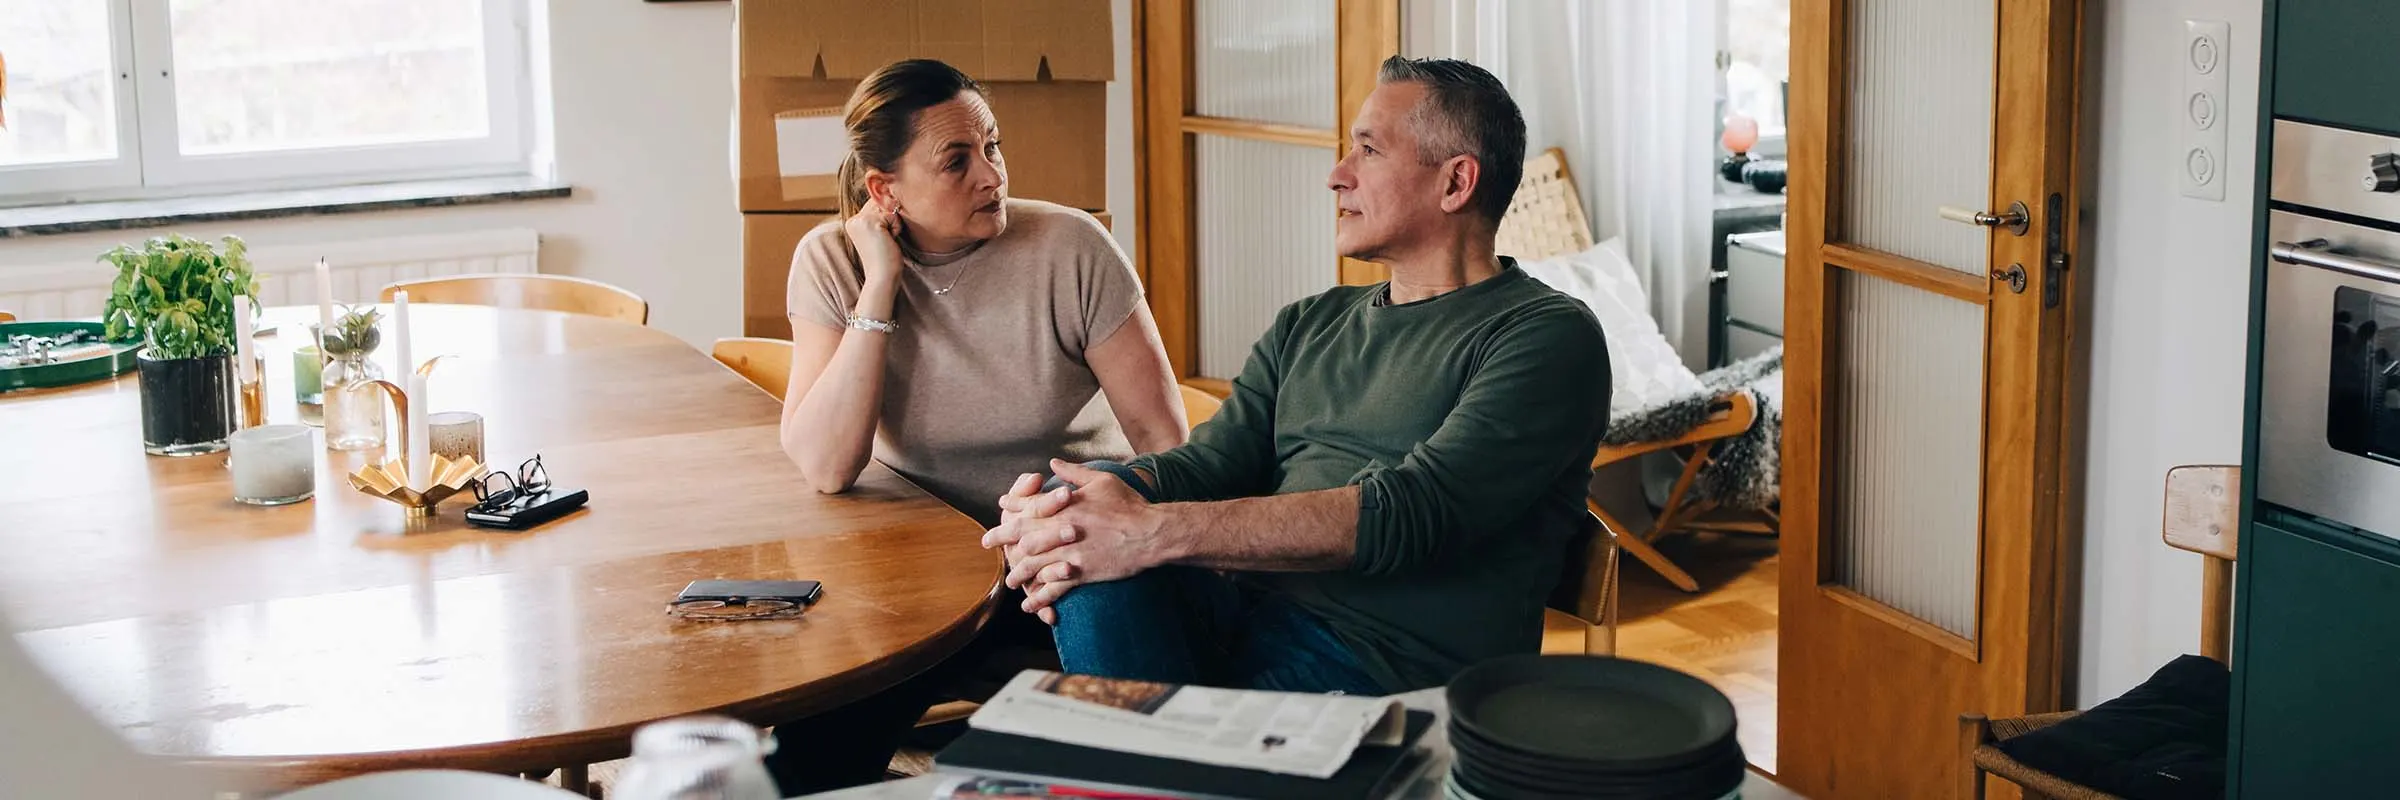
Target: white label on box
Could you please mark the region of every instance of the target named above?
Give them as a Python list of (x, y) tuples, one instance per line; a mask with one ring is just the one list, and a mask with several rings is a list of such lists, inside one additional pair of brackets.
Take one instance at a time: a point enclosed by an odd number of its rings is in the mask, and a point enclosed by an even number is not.
[(781, 176), (831, 175), (837, 172), (848, 151), (848, 136), (838, 109), (818, 112), (797, 111), (778, 114), (775, 119), (778, 171)]

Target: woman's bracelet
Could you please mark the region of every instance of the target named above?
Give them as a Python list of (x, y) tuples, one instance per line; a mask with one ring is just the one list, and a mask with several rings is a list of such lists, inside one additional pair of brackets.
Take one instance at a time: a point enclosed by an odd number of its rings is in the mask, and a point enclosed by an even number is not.
[(848, 327), (859, 330), (885, 334), (893, 334), (896, 330), (896, 323), (892, 321), (877, 320), (853, 314), (848, 316), (846, 320)]

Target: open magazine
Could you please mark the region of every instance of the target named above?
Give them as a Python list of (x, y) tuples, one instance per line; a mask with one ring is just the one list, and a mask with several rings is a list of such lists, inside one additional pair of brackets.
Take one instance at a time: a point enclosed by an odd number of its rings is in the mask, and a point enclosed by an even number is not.
[(1400, 745), (1406, 723), (1402, 704), (1387, 698), (1220, 689), (1028, 671), (1019, 674), (968, 720), (973, 728), (1108, 750), (1321, 779), (1336, 774), (1361, 744)]

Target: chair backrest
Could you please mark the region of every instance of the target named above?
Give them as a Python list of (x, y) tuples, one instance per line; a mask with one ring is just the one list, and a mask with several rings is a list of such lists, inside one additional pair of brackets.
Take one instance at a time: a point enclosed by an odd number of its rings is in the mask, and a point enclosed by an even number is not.
[(15, 321), (17, 318), (14, 313), (4, 310), (0, 310), (0, 322), (4, 322)]
[(2167, 474), (2161, 538), (2170, 546), (2203, 555), (2203, 583), (2200, 601), (2201, 633), (2200, 654), (2230, 664), (2233, 566), (2238, 550), (2238, 523), (2241, 468), (2228, 465), (2187, 465), (2171, 468)]
[(1195, 429), (1202, 423), (1211, 418), (1220, 410), (1222, 403), (1216, 396), (1192, 386), (1179, 384), (1180, 393), (1186, 410), (1189, 426)]
[(712, 357), (779, 400), (783, 399), (790, 382), (793, 343), (787, 340), (749, 337), (717, 339), (712, 348)]
[(648, 309), (645, 299), (629, 291), (606, 283), (568, 276), (531, 274), (500, 274), (496, 275), (462, 275), (399, 281), (383, 286), (379, 298), (388, 304), (399, 289), (408, 291), (412, 302), (446, 303), (546, 310), (605, 317), (646, 326)]
[(1496, 249), (1498, 254), (1529, 260), (1547, 258), (1586, 251), (1594, 245), (1591, 228), (1578, 190), (1561, 149), (1553, 147), (1527, 160), (1516, 192), (1497, 232)]
[(1548, 603), (1549, 607), (1571, 614), (1593, 628), (1593, 635), (1601, 639), (1587, 648), (1586, 653), (1605, 654), (1614, 652), (1618, 610), (1619, 550), (1617, 539), (1619, 534), (1597, 515), (1586, 511), (1583, 530), (1570, 543), (1559, 582)]

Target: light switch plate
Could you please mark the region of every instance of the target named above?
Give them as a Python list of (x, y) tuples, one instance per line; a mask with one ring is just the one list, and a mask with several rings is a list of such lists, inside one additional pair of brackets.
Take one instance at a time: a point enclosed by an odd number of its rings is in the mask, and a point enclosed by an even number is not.
[(2183, 96), (2173, 105), (2176, 121), (2178, 149), (2172, 161), (2181, 195), (2222, 202), (2227, 181), (2229, 113), (2230, 25), (2224, 21), (2186, 20), (2180, 24), (2181, 45), (2177, 49), (2178, 67), (2182, 75)]

